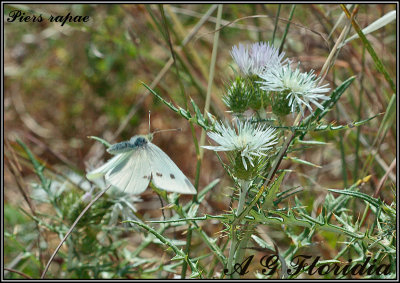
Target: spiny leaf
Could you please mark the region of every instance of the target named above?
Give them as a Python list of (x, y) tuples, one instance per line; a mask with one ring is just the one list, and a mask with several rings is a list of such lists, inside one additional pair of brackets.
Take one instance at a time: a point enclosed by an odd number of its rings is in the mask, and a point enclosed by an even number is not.
[(177, 109), (172, 103), (168, 102), (165, 100), (158, 94), (143, 82), (141, 82), (151, 93), (159, 99), (172, 110), (177, 113), (179, 113), (178, 107)]
[(207, 125), (206, 121), (199, 111), (200, 111), (192, 99), (192, 104), (194, 108), (196, 113), (195, 117), (192, 116), (190, 112), (180, 107), (176, 107), (170, 102), (168, 102), (143, 82), (141, 83), (155, 96), (159, 99), (173, 111), (178, 114), (182, 117), (195, 123), (207, 131), (209, 128)]
[(191, 99), (191, 103), (195, 112), (195, 115), (197, 123), (203, 128), (206, 129), (207, 127), (206, 122), (207, 124), (207, 121), (202, 114), (199, 108), (193, 99)]
[(335, 126), (335, 124), (333, 121), (331, 124), (325, 125), (318, 124), (314, 124), (307, 126), (298, 126), (300, 127), (292, 126), (271, 126), (277, 129), (283, 129), (293, 131), (316, 131), (314, 132), (321, 131), (333, 131), (350, 129), (362, 125), (379, 116), (383, 114), (381, 113), (375, 115), (374, 116), (363, 120), (350, 123), (346, 125), (341, 125)]
[(378, 208), (378, 207), (382, 205), (382, 201), (380, 199), (374, 198), (366, 194), (359, 192), (355, 191), (343, 190), (329, 189), (329, 191), (341, 194), (352, 196), (359, 198), (365, 201)]
[(279, 215), (281, 219), (270, 215), (258, 214), (256, 211), (252, 210), (251, 214), (255, 217), (255, 221), (267, 224), (277, 224), (281, 225), (283, 223), (290, 226), (297, 227), (305, 227), (320, 230), (333, 232), (339, 234), (344, 234), (353, 237), (353, 238), (364, 239), (366, 235), (351, 232), (344, 228), (327, 223), (321, 222), (315, 219), (310, 216), (301, 213), (302, 219), (296, 218), (293, 213), (288, 212), (288, 214), (276, 211), (272, 213)]
[(268, 192), (268, 194), (265, 199), (263, 207), (272, 208), (273, 204), (273, 201), (276, 197), (281, 185), (283, 179), (286, 173), (287, 172), (283, 172), (275, 181)]

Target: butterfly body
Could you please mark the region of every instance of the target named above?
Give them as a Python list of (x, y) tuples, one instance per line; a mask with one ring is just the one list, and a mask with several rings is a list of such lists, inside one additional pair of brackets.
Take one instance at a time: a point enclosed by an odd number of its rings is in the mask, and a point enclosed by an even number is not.
[(146, 188), (151, 180), (156, 187), (167, 191), (188, 194), (196, 194), (196, 190), (188, 179), (169, 157), (158, 147), (151, 142), (152, 135), (145, 136), (137, 135), (132, 137), (129, 141), (124, 141), (110, 146), (107, 150), (109, 153), (115, 155), (107, 163), (87, 174), (87, 179), (93, 179), (104, 176), (109, 183), (123, 191), (134, 194), (141, 194)]
[(137, 135), (132, 137), (129, 141), (125, 141), (115, 144), (111, 146), (107, 149), (107, 152), (114, 155), (119, 153), (128, 152), (135, 149), (139, 149), (145, 146), (150, 142), (151, 138), (145, 136)]

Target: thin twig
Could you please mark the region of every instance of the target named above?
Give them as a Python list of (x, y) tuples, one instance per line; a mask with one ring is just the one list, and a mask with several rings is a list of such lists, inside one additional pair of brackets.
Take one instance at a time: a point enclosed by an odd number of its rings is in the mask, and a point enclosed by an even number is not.
[(373, 196), (376, 198), (378, 197), (380, 191), (384, 185), (391, 171), (395, 168), (396, 164), (396, 157), (392, 162), (384, 176), (381, 179), (377, 187)]
[[(276, 18), (276, 17), (267, 15), (254, 15), (252, 16), (248, 16), (236, 19), (237, 20), (232, 21), (225, 25), (224, 25), (219, 29), (214, 31), (201, 34), (200, 35), (196, 37), (195, 41), (196, 41), (200, 38), (207, 35), (218, 31), (224, 29), (224, 28), (237, 22), (245, 19), (262, 18)], [(289, 23), (299, 28), (302, 28), (315, 34), (321, 37), (324, 41), (327, 47), (329, 48), (329, 43), (323, 34), (319, 32), (315, 31), (297, 23), (295, 23), (287, 19), (277, 17), (281, 22), (282, 21)]]
[(26, 138), (27, 138), (34, 143), (43, 149), (50, 153), (54, 156), (60, 161), (65, 164), (69, 167), (75, 170), (78, 170), (77, 167), (62, 154), (56, 152), (52, 149), (45, 143), (32, 135), (28, 133), (25, 133)]
[(19, 91), (19, 89), (15, 89), (10, 97), (11, 97), (11, 101), (13, 102), (15, 109), (24, 125), (33, 132), (42, 137), (47, 139), (52, 137), (53, 130), (44, 127), (37, 122), (29, 113), (25, 107), (23, 100)]
[(9, 268), (4, 268), (4, 270), (18, 274), (27, 279), (31, 279), (33, 278), (28, 275), (24, 273), (17, 270), (16, 270)]

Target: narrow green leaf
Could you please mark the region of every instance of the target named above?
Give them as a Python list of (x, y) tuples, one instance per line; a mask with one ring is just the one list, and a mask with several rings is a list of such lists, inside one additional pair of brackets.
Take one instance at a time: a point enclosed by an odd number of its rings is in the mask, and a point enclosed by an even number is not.
[(28, 156), (29, 159), (33, 165), (35, 172), (39, 178), (41, 182), (42, 186), (45, 191), (48, 191), (49, 189), (50, 183), (48, 179), (44, 176), (43, 171), (45, 167), (44, 165), (40, 164), (28, 147), (18, 138), (16, 140), (18, 144), (22, 147)]
[(292, 162), (296, 163), (312, 166), (318, 168), (322, 168), (322, 167), (311, 162), (307, 161), (294, 157), (284, 157), (284, 159), (294, 161)]
[[(396, 19), (396, 10), (392, 10), (369, 25), (366, 28), (362, 29), (362, 34), (366, 35), (379, 29), (385, 26)], [(354, 34), (354, 35), (347, 39), (345, 41), (342, 45), (342, 46), (354, 39), (359, 38), (359, 34)]]
[(204, 121), (205, 121), (203, 116), (202, 115), (200, 119), (196, 113), (196, 117), (192, 117), (191, 113), (188, 111), (180, 107), (175, 107), (172, 103), (168, 102), (165, 100), (158, 94), (143, 82), (141, 83), (155, 96), (159, 99), (172, 110), (179, 115), (189, 121), (193, 122), (201, 127), (206, 130), (208, 130), (208, 127)]
[(272, 46), (274, 43), (276, 32), (278, 24), (280, 12), (281, 6), (281, 4), (278, 4), (278, 7), (275, 19), (274, 28), (272, 36), (271, 42)]
[[(284, 191), (277, 194), (277, 198), (274, 202), (275, 207), (276, 206), (283, 200), (289, 197), (302, 191), (303, 191), (303, 189), (296, 186)], [(295, 190), (298, 189), (300, 190)]]
[(379, 207), (380, 207), (382, 203), (380, 199), (377, 199), (370, 196), (366, 194), (359, 192), (355, 191), (343, 190), (329, 189), (329, 191), (341, 194), (352, 196), (359, 198), (365, 201), (378, 208)]
[(110, 148), (111, 144), (105, 140), (101, 138), (94, 136), (89, 136), (87, 137), (98, 141), (108, 148), (109, 146)]
[(201, 112), (201, 111), (193, 99), (191, 99), (191, 103), (195, 112), (196, 122), (203, 128), (207, 130), (208, 126), (207, 125), (207, 120), (206, 120)]
[(356, 76), (352, 76), (346, 80), (331, 93), (330, 98), (329, 100), (323, 102), (322, 105), (324, 109), (325, 110), (321, 110), (319, 107), (314, 111), (313, 115), (308, 116), (302, 123), (301, 126), (307, 125), (308, 124), (313, 121), (319, 121), (330, 111), (340, 98), (344, 92), (351, 84), (354, 80), (355, 80)]
[(397, 95), (393, 94), (386, 109), (385, 114), (382, 120), (382, 122), (377, 134), (377, 137), (381, 135), (382, 132), (386, 132), (387, 130), (392, 124), (396, 116), (396, 96)]
[(330, 144), (325, 142), (319, 141), (315, 141), (311, 140), (311, 141), (302, 140), (298, 138), (296, 138), (295, 141), (295, 143), (303, 144), (308, 145), (325, 145)]
[(168, 102), (165, 100), (158, 94), (143, 82), (141, 82), (151, 93), (159, 99), (172, 110), (177, 113), (179, 113), (178, 107), (177, 109), (172, 103)]
[(280, 46), (279, 49), (279, 53), (281, 53), (283, 49), (284, 44), (286, 39), (286, 37), (288, 33), (292, 18), (293, 18), (294, 13), (296, 6), (296, 4), (293, 4), (291, 8), (291, 9), (287, 23), (283, 36), (281, 40)]
[(371, 56), (373, 60), (378, 71), (382, 73), (389, 84), (393, 92), (396, 92), (396, 86), (383, 64), (377, 55), (373, 48), (355, 20), (356, 19), (352, 19), (350, 12), (347, 9), (342, 3), (341, 5), (340, 5), (348, 18), (349, 19), (351, 19), (351, 22), (354, 28), (357, 32), (367, 50)]
[(276, 197), (281, 185), (283, 179), (286, 173), (287, 172), (283, 172), (275, 181), (272, 185), (266, 197), (265, 198), (264, 207), (271, 209), (273, 206), (273, 201)]

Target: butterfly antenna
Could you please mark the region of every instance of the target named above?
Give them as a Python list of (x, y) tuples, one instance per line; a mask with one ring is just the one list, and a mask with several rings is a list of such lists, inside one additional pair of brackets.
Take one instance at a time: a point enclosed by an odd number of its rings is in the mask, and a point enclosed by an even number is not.
[(149, 135), (151, 133), (150, 130), (151, 129), (150, 122), (151, 118), (150, 120), (151, 115), (151, 111), (149, 109)]
[(182, 131), (182, 129), (180, 128), (176, 128), (178, 129), (173, 129), (159, 130), (154, 131), (152, 134), (160, 133), (161, 132), (176, 131)]

